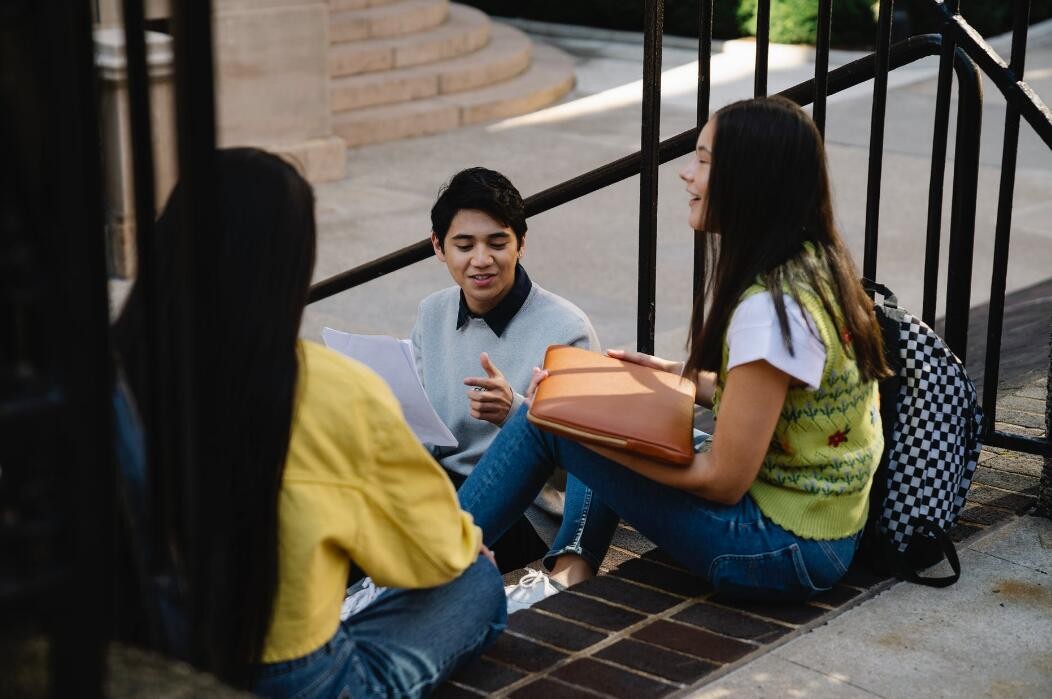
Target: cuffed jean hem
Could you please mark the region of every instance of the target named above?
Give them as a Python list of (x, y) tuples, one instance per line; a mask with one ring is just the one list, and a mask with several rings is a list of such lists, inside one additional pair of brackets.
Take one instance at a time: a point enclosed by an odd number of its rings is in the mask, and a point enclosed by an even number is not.
[(559, 549), (552, 549), (542, 560), (542, 564), (547, 571), (551, 572), (558, 558), (565, 554), (576, 554), (585, 560), (591, 568), (593, 573), (598, 573), (601, 562), (595, 555), (588, 552), (580, 545), (568, 545)]
[(593, 572), (597, 572), (617, 528), (619, 517), (577, 478), (571, 475), (568, 479), (564, 519), (547, 555), (541, 561), (546, 569), (551, 570), (559, 556), (565, 553), (573, 553), (582, 557), (589, 565)]

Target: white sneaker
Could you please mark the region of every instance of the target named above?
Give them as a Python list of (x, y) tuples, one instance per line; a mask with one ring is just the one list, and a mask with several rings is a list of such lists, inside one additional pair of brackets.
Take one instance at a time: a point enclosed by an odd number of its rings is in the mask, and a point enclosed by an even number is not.
[(368, 576), (361, 581), (346, 590), (347, 595), (341, 606), (340, 620), (343, 621), (366, 608), (387, 588), (377, 586)]
[(540, 601), (565, 590), (565, 587), (552, 581), (545, 572), (527, 568), (527, 573), (522, 576), (517, 584), (505, 587), (508, 614), (527, 608)]

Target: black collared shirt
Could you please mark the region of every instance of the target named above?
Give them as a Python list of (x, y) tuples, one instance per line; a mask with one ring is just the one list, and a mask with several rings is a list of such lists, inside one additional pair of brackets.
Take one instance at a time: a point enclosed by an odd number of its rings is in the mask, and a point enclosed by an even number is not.
[[(500, 337), (527, 298), (532, 288), (532, 282), (522, 265), (517, 263), (515, 271), (515, 278), (512, 288), (502, 300), (492, 309), (481, 317), (495, 334)], [(461, 290), (456, 328), (461, 329), (470, 317), (476, 317), (468, 308), (463, 290)]]

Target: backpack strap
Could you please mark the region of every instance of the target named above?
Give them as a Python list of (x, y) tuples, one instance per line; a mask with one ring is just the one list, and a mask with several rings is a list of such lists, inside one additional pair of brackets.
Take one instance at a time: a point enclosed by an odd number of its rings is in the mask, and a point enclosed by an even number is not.
[(870, 558), (875, 563), (878, 570), (888, 573), (900, 579), (929, 587), (940, 588), (951, 586), (959, 580), (961, 569), (959, 557), (953, 540), (939, 527), (927, 521), (918, 522), (914, 528), (914, 535), (926, 534), (942, 554), (953, 571), (951, 575), (931, 577), (922, 576), (914, 564), (889, 541), (876, 530), (878, 526), (876, 520), (870, 520), (866, 526), (867, 532), (865, 536)]
[(873, 280), (863, 277), (861, 281), (863, 287), (867, 292), (880, 294), (884, 300), (884, 305), (898, 308), (898, 301), (896, 296), (889, 288), (882, 284)]

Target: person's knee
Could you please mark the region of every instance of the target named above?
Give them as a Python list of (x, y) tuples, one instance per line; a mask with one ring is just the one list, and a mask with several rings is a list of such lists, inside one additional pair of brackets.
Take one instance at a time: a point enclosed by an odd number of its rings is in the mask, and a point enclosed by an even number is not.
[(461, 575), (474, 591), (473, 603), (477, 604), (482, 616), (502, 625), (506, 622), (506, 598), (504, 592), (502, 576), (494, 565), (484, 557), (481, 556)]

